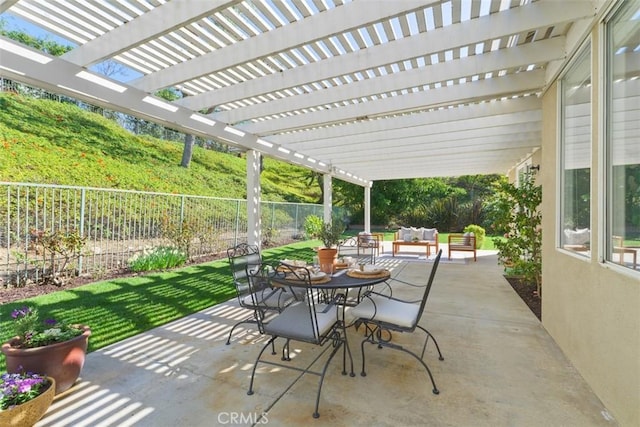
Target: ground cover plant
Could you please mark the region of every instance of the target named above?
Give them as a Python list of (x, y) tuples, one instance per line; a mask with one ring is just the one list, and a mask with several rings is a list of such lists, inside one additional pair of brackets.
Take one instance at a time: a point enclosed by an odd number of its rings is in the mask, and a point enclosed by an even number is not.
[[(246, 194), (246, 161), (241, 156), (195, 147), (189, 169), (180, 166), (184, 143), (163, 140), (149, 136), (133, 135), (113, 121), (82, 109), (71, 103), (64, 103), (43, 99), (36, 99), (11, 93), (0, 93), (0, 167), (0, 181), (40, 183), (122, 189), (236, 198), (244, 198)], [(263, 199), (271, 201), (315, 202), (320, 199), (320, 188), (307, 185), (308, 170), (265, 157), (261, 179)]]

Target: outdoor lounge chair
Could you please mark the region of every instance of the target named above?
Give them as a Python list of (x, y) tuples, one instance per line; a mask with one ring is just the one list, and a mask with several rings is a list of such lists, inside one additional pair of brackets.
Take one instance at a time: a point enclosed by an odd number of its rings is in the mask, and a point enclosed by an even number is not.
[[(432, 373), (423, 358), (430, 337), (433, 341), (439, 354), (439, 360), (444, 360), (438, 344), (430, 332), (418, 324), (422, 316), (443, 250), (439, 250), (435, 259), (426, 285), (419, 285), (424, 288), (422, 299), (417, 301), (409, 301), (403, 300), (375, 292), (371, 292), (365, 296), (361, 302), (350, 312), (356, 319), (356, 326), (364, 324), (366, 328), (366, 338), (361, 342), (362, 360), (362, 376), (366, 376), (365, 363), (365, 343), (377, 344), (379, 348), (386, 347), (399, 350), (411, 355), (419, 361), (426, 370), (432, 382), (434, 394), (439, 394)], [(390, 335), (394, 332), (414, 332), (417, 327), (426, 333), (420, 356), (399, 344), (392, 342)]]
[(258, 246), (242, 243), (227, 250), (228, 257), (239, 305), (244, 308), (253, 311), (249, 317), (236, 323), (230, 331), (226, 344), (230, 344), (231, 337), (235, 328), (244, 323), (255, 323), (260, 333), (264, 333), (263, 325), (268, 312), (279, 312), (294, 301), (294, 295), (282, 288), (273, 288), (268, 280), (253, 275), (258, 272), (262, 263), (262, 259)]

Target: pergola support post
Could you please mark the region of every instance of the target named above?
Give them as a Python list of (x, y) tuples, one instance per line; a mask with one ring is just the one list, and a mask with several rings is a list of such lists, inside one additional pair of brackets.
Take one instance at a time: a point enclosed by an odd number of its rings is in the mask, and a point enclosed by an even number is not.
[(261, 246), (261, 187), (260, 183), (261, 163), (261, 153), (254, 150), (248, 150), (246, 157), (247, 179), (247, 244)]
[(364, 186), (364, 232), (371, 232), (370, 213), (370, 204), (371, 188), (369, 184), (368, 186)]
[(329, 174), (325, 174), (323, 178), (323, 193), (324, 197), (323, 202), (324, 210), (323, 214), (325, 223), (330, 223), (332, 220), (332, 176)]

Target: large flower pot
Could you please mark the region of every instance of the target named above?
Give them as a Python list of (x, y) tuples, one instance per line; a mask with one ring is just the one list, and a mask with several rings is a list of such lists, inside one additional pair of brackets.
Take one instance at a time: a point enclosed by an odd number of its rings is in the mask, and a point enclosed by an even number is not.
[(91, 331), (89, 327), (82, 324), (83, 334), (66, 341), (41, 347), (23, 349), (14, 346), (20, 345), (17, 337), (2, 345), (1, 350), (5, 356), (8, 373), (31, 372), (49, 376), (54, 378), (56, 383), (55, 393), (59, 394), (69, 389), (76, 381), (84, 364), (88, 341)]
[[(323, 272), (331, 274), (335, 269), (335, 265), (337, 261), (337, 256), (338, 250), (335, 248), (319, 248), (317, 252), (318, 260), (319, 264)], [(331, 265), (330, 269), (324, 266)]]
[(55, 378), (47, 377), (51, 384), (46, 390), (36, 397), (26, 402), (16, 406), (0, 411), (0, 426), (7, 427), (32, 427), (36, 422), (42, 418), (50, 406), (55, 395)]

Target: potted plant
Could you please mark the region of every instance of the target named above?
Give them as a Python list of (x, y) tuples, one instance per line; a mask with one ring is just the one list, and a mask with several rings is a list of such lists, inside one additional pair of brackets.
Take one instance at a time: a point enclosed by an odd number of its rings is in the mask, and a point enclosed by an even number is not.
[(74, 384), (78, 377), (84, 364), (88, 342), (91, 331), (87, 325), (71, 325), (50, 318), (40, 322), (37, 310), (29, 307), (23, 307), (12, 311), (11, 315), (14, 321), (16, 335), (2, 345), (1, 350), (5, 356), (8, 373), (33, 372), (52, 377), (55, 381), (55, 393), (58, 394), (67, 390)]
[(332, 273), (334, 269), (337, 258), (338, 246), (345, 228), (344, 224), (340, 221), (335, 220), (330, 223), (324, 223), (318, 233), (318, 237), (322, 242), (324, 246), (318, 249), (318, 258), (321, 268), (328, 273)]
[(55, 394), (55, 381), (53, 378), (37, 374), (29, 373), (6, 373), (0, 376), (0, 425), (4, 426), (21, 427), (31, 427), (45, 414), (51, 404)]

